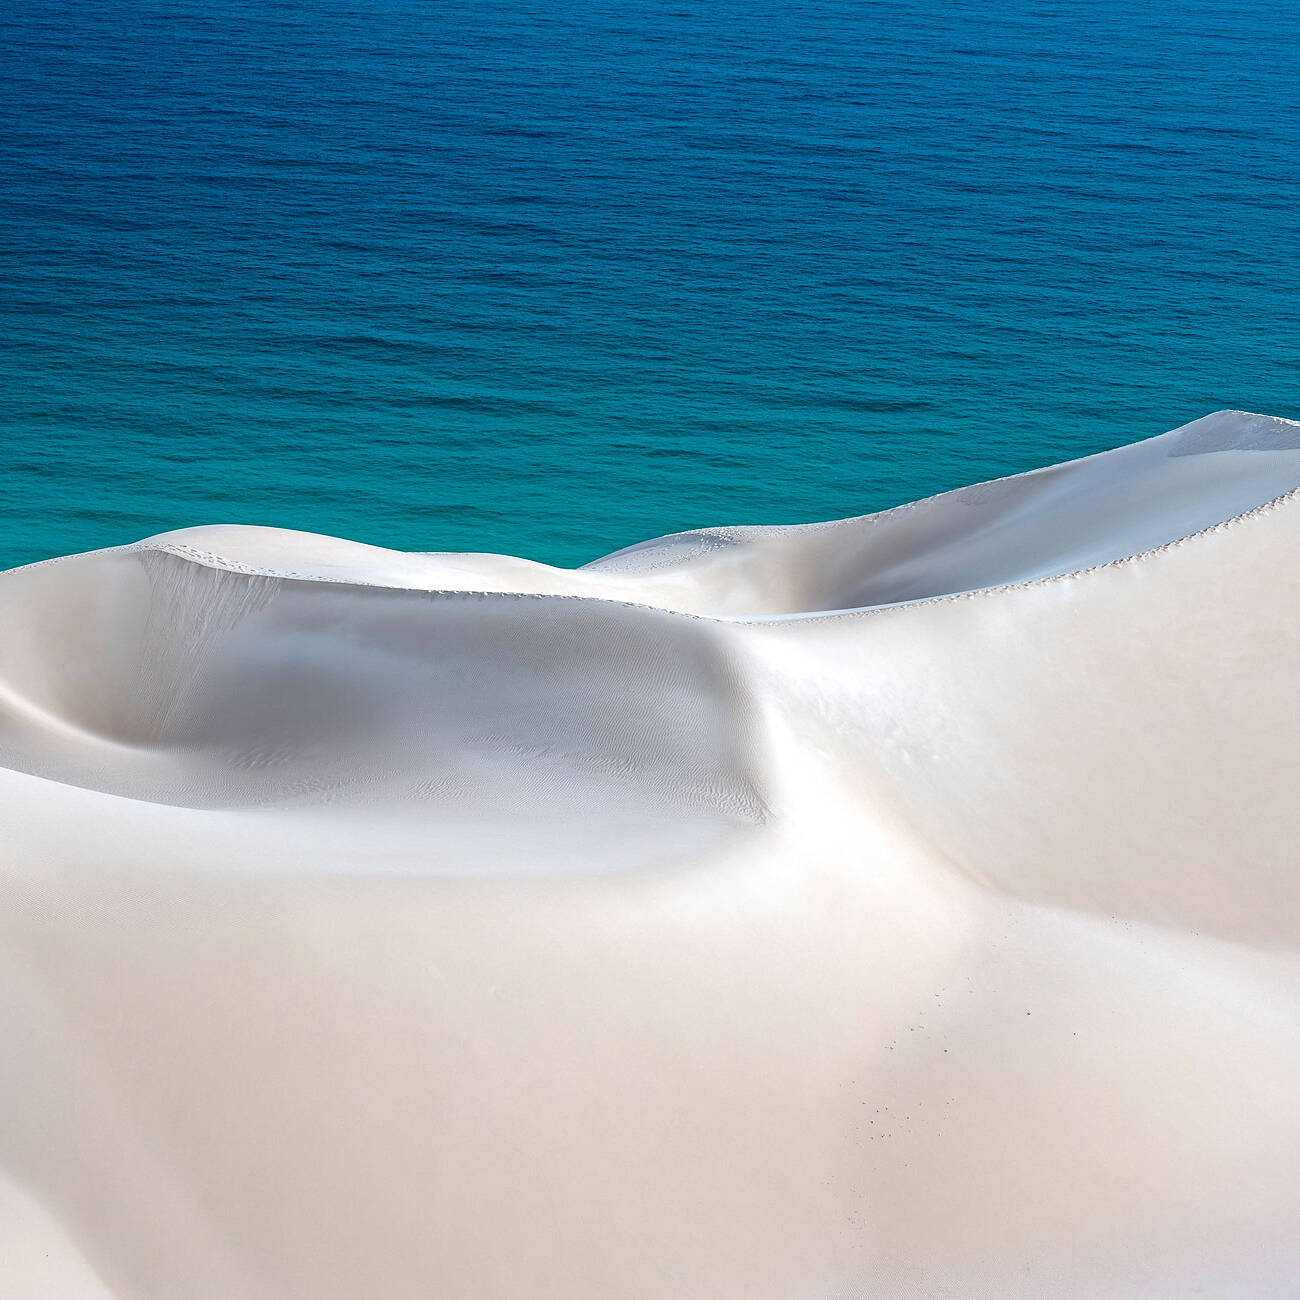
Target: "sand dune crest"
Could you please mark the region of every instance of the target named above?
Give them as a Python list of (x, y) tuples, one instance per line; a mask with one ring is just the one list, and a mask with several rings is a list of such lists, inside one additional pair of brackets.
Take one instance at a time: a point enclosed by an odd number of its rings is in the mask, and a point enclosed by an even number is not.
[(871, 516), (792, 528), (718, 528), (654, 540), (569, 572), (508, 557), (410, 554), (268, 528), (202, 527), (0, 574), (0, 1025), (11, 1048), (0, 1072), (0, 1296), (310, 1300), (567, 1297), (673, 1300), (1280, 1296), (1300, 1269), (1299, 739), (1289, 720), (1300, 691), (1300, 424), (1223, 411), (1156, 439)]

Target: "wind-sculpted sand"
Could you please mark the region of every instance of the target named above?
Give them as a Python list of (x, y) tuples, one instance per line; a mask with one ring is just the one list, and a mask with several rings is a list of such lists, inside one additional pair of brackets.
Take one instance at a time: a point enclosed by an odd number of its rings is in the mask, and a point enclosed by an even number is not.
[(953, 1300), (1283, 1297), (1300, 1275), (1300, 504), (1300, 424), (1227, 411), (1131, 447), (862, 518), (793, 528), (722, 528), (651, 541), (572, 572), (499, 556), (407, 554), (268, 528), (204, 527), (0, 574), (0, 1297), (28, 1300)]

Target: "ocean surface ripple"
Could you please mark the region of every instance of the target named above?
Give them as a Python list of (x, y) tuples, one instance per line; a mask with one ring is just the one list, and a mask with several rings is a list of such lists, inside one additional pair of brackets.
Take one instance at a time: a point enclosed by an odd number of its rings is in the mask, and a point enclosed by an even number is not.
[(573, 565), (639, 538), (712, 523), (774, 524), (853, 514), (1142, 438), (1221, 406), (1300, 415), (1294, 360), (1300, 281), (1300, 12), (1279, 3), (1147, 5), (1073, 0), (899, 4), (530, 3), (525, 0), (335, 2), (78, 0), (12, 0), (0, 15), (0, 343), (0, 567), (119, 542), (202, 519), (306, 529), (405, 549), (502, 551)]

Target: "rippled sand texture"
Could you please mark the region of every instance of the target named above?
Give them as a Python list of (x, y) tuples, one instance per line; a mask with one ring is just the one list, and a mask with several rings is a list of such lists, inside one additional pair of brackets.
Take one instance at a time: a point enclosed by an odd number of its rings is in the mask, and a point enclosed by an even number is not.
[(1279, 1297), (1300, 1273), (1300, 798), (1300, 501), (1300, 424), (1224, 411), (1146, 443), (863, 518), (804, 527), (715, 529), (653, 541), (571, 572), (499, 556), (400, 554), (325, 537), (250, 528), (196, 529), (0, 574), (0, 1295), (28, 1300), (533, 1300), (910, 1300), (929, 1297)]

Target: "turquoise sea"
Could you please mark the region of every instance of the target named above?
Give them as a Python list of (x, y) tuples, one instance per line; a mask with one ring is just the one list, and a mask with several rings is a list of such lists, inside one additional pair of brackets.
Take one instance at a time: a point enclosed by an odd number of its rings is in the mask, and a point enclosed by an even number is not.
[(321, 531), (408, 549), (504, 550), (569, 565), (654, 534), (705, 524), (789, 522), (843, 516), (1148, 436), (1224, 405), (1300, 417), (1300, 11), (1282, 0), (817, 1), (587, 0), (7, 0), (0, 17), (0, 566), (121, 542), (189, 523), (250, 522)]

